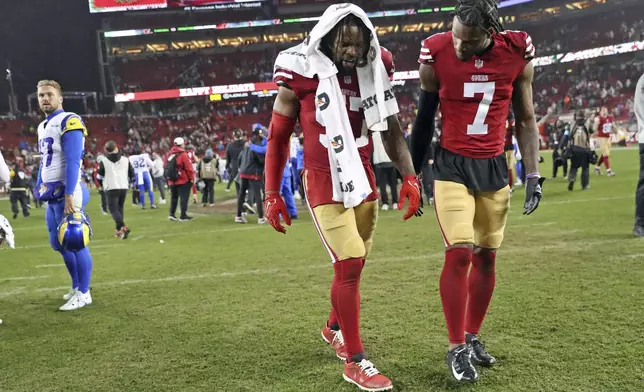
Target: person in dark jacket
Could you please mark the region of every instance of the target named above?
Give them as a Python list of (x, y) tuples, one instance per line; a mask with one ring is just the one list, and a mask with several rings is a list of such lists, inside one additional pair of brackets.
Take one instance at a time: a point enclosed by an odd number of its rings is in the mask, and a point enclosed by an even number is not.
[[(170, 151), (165, 163), (166, 170), (170, 169), (168, 163), (172, 160), (176, 160), (176, 164), (177, 178), (172, 180), (167, 176), (171, 194), (171, 198), (169, 214), (169, 219), (173, 221), (188, 221), (192, 219), (187, 213), (188, 203), (194, 177), (194, 170), (190, 159), (184, 147), (185, 141), (181, 136), (174, 139), (174, 145)], [(180, 210), (181, 214), (178, 220), (175, 215), (179, 200), (180, 198)]]
[[(257, 203), (258, 224), (262, 224), (266, 223), (263, 213), (262, 180), (264, 172), (264, 155), (255, 152), (249, 147), (245, 147), (240, 154), (238, 159), (240, 179), (241, 184), (238, 196), (237, 209), (237, 215), (234, 222), (241, 223), (247, 223), (246, 218), (242, 216), (246, 192), (248, 190), (251, 194), (251, 199)], [(251, 143), (261, 146), (263, 139), (263, 129), (258, 129), (252, 132)]]
[(218, 166), (218, 161), (216, 158), (212, 149), (207, 149), (205, 155), (198, 163), (197, 171), (199, 179), (204, 182), (204, 188), (202, 192), (202, 203), (204, 208), (209, 204), (212, 208), (214, 205), (214, 184), (217, 178)]
[(20, 202), (23, 216), (26, 217), (30, 216), (29, 209), (29, 195), (28, 197), (29, 182), (30, 178), (26, 174), (16, 163), (10, 175), (10, 185), (11, 189), (10, 194), (10, 202), (13, 215), (13, 219), (16, 219), (19, 213), (18, 202)]
[(234, 180), (238, 173), (239, 168), (238, 165), (238, 160), (239, 156), (245, 145), (245, 141), (243, 135), (243, 131), (240, 129), (234, 129), (233, 134), (234, 140), (228, 144), (226, 151), (226, 169), (229, 177), (228, 182), (226, 189), (227, 193), (230, 189), (231, 183), (235, 183), (237, 195), (239, 195), (239, 184)]

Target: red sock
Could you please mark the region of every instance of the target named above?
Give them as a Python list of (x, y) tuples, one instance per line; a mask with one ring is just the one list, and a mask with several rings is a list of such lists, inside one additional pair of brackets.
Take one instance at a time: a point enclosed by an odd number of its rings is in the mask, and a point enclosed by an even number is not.
[(597, 167), (601, 167), (601, 166), (604, 161), (604, 157), (605, 156), (601, 155), (596, 165)]
[(341, 261), (334, 263), (335, 276), (333, 280), (338, 282), (332, 286), (331, 295), (332, 305), (336, 316), (339, 322), (349, 359), (353, 356), (364, 352), (362, 342), (360, 337), (359, 322), (360, 306), (359, 285), (361, 272), (363, 265), (363, 259), (355, 258)]
[(467, 299), (467, 275), (472, 255), (471, 249), (464, 247), (456, 247), (447, 250), (445, 254), (445, 262), (440, 279), (440, 293), (445, 317), (448, 330), (449, 342), (452, 344), (461, 344), (465, 343), (465, 315)]
[(604, 163), (607, 170), (610, 170), (610, 166), (609, 157), (607, 156), (605, 157), (604, 158)]
[[(339, 330), (339, 322), (333, 307), (332, 307), (329, 318), (327, 324), (327, 326), (334, 330)], [(333, 291), (333, 284), (331, 290)], [(334, 280), (334, 285), (335, 283), (335, 278)]]
[(486, 314), (491, 299), (493, 294), (495, 283), (495, 266), (496, 252), (492, 251), (483, 250), (478, 253), (473, 253), (472, 258), (472, 267), (469, 274), (468, 283), (468, 299), (466, 316), (465, 331), (472, 334), (478, 334)]
[(512, 169), (509, 169), (509, 184), (510, 188), (512, 188), (514, 184), (513, 172)]

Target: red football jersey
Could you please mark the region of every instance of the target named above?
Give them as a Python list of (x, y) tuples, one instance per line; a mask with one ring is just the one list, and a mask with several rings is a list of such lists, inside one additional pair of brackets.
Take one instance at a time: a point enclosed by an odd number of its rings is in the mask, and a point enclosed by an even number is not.
[(614, 119), (612, 115), (606, 116), (599, 116), (599, 124), (597, 132), (597, 137), (606, 138), (610, 138), (612, 130)]
[(471, 158), (491, 158), (503, 154), (506, 129), (506, 122), (513, 91), (513, 83), (536, 53), (530, 35), (521, 31), (505, 31), (493, 36), (494, 46), (479, 57), (475, 56), (467, 61), (461, 61), (456, 57), (451, 32), (437, 34), (423, 40), (419, 59), (419, 63), (431, 65), (439, 82), (440, 109), (442, 114), (441, 146), (448, 151)]
[[(303, 131), (304, 169), (327, 173), (329, 186), (320, 183), (322, 174), (317, 175), (315, 188), (309, 186), (309, 191), (314, 191), (316, 195), (308, 195), (312, 207), (321, 204), (333, 203), (329, 161), (325, 128), (316, 121), (316, 93), (319, 81), (317, 77), (307, 78), (292, 71), (276, 67), (273, 81), (279, 85), (287, 85), (294, 91), (300, 102), (299, 122)], [(346, 101), (348, 115), (361, 159), (366, 171), (373, 192), (366, 200), (377, 200), (375, 181), (370, 161), (373, 149), (373, 142), (370, 134), (362, 134), (362, 128), (364, 117), (358, 82), (357, 72), (353, 71), (350, 75), (338, 75), (338, 81)], [(381, 57), (389, 75), (393, 76), (394, 70), (393, 55), (386, 48), (381, 48)]]

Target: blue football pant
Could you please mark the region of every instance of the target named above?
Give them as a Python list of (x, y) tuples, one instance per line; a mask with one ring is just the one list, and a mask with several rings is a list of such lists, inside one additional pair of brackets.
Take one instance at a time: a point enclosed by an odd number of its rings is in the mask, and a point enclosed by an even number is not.
[[(65, 202), (64, 199), (59, 201), (47, 203), (47, 208), (45, 217), (51, 246), (53, 250), (59, 252), (62, 256), (69, 273), (72, 280), (72, 288), (77, 288), (84, 293), (88, 291), (91, 277), (92, 263), (92, 259), (88, 247), (76, 252), (72, 252), (64, 250), (58, 239), (58, 226), (65, 216), (64, 211)], [(83, 211), (89, 200), (89, 192), (84, 183), (80, 182), (74, 195), (76, 209)]]

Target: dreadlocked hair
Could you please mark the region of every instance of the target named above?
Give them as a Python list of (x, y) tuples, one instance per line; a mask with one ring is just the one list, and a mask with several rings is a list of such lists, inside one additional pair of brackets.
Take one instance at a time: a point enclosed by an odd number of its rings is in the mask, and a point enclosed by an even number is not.
[(460, 22), (468, 26), (475, 26), (487, 31), (491, 28), (497, 33), (504, 31), (504, 29), (500, 21), (498, 10), (498, 6), (495, 0), (458, 0), (454, 14), (458, 18)]
[(343, 36), (345, 33), (345, 27), (357, 26), (361, 31), (366, 43), (365, 53), (360, 56), (357, 66), (364, 66), (367, 62), (367, 57), (370, 46), (372, 32), (363, 22), (360, 18), (353, 14), (349, 14), (343, 18), (322, 38), (320, 46), (321, 51), (329, 58), (333, 58), (334, 46), (336, 37), (338, 37), (341, 42), (343, 40)]

